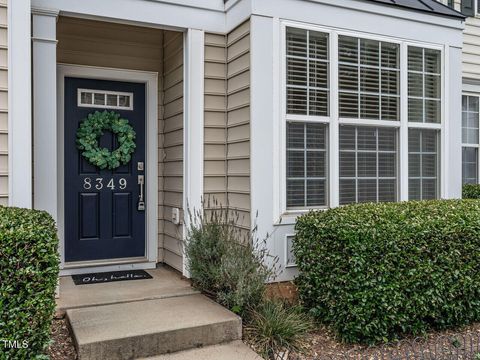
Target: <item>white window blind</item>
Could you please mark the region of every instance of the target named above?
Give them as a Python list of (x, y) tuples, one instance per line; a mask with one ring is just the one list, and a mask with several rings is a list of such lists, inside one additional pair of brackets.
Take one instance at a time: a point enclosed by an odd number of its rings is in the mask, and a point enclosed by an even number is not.
[(409, 200), (425, 200), (438, 198), (439, 188), (438, 175), (439, 177), (439, 148), (438, 143), (439, 131), (435, 130), (417, 129), (409, 129), (408, 149), (409, 153)]
[(340, 126), (340, 204), (345, 204), (357, 202), (369, 202), (396, 201), (397, 197), (397, 129), (390, 128), (353, 126)]
[(399, 76), (400, 72), (399, 55), (399, 48), (398, 44), (345, 36), (339, 36), (338, 40), (339, 68), (339, 105), (340, 117), (349, 118), (391, 120), (399, 120), (400, 86)]
[(327, 132), (326, 125), (318, 123), (287, 123), (287, 208), (321, 207), (327, 205)]
[(287, 28), (286, 33), (286, 77), (287, 87), (286, 91), (287, 109), (288, 114), (319, 116), (329, 116), (329, 68), (328, 35), (320, 32), (293, 28)]
[(408, 117), (410, 122), (436, 123), (440, 123), (441, 117), (441, 51), (410, 46), (408, 48)]
[(478, 159), (479, 137), (479, 96), (462, 95), (462, 141), (463, 145), (462, 152), (462, 179), (463, 183), (478, 183)]

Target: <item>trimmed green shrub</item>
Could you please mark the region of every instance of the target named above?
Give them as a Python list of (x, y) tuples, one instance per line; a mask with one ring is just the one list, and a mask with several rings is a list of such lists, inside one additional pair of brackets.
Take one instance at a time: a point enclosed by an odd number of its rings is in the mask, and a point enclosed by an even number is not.
[(462, 198), (465, 199), (480, 199), (480, 184), (464, 184), (462, 188)]
[(240, 221), (238, 212), (227, 208), (219, 207), (212, 210), (199, 210), (191, 215), (191, 226), (188, 230), (187, 240), (185, 244), (185, 254), (187, 261), (187, 265), (193, 285), (200, 290), (209, 295), (221, 304), (243, 317), (247, 317), (250, 310), (261, 302), (266, 289), (265, 283), (275, 275), (275, 266), (267, 266), (268, 254), (264, 247), (255, 240), (255, 232), (247, 231), (237, 226)]
[(51, 324), (55, 309), (55, 292), (58, 276), (58, 242), (55, 223), (48, 213), (41, 211), (0, 206), (0, 359), (28, 359), (43, 358), (50, 340)]
[(350, 205), (319, 212), (311, 212), (299, 217), (296, 226), (296, 236), (293, 247), (300, 273), (297, 282), (301, 299), (314, 316), (323, 322), (332, 326), (342, 340), (349, 342), (373, 343), (391, 341), (408, 334), (419, 335), (431, 329), (441, 329), (480, 321), (480, 202), (473, 200), (436, 200), (416, 202), (363, 204)]

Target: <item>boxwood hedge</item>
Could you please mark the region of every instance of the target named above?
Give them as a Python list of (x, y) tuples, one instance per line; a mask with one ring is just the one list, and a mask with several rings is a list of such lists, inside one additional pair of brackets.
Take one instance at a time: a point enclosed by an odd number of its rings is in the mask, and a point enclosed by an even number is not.
[(480, 200), (436, 200), (434, 201), (350, 205), (319, 212), (310, 212), (300, 217), (296, 224), (296, 236), (293, 247), (299, 271), (297, 282), (301, 298), (305, 304), (319, 320), (331, 325), (343, 340), (349, 342), (374, 343), (390, 341), (408, 334), (419, 335), (431, 329), (441, 329), (480, 321)]
[(480, 199), (480, 184), (464, 184), (462, 190), (462, 195), (463, 199)]
[(58, 276), (58, 242), (55, 224), (52, 218), (46, 212), (26, 209), (4, 207), (0, 207), (0, 359), (29, 359), (42, 358), (50, 339), (51, 323), (55, 308), (55, 292)]

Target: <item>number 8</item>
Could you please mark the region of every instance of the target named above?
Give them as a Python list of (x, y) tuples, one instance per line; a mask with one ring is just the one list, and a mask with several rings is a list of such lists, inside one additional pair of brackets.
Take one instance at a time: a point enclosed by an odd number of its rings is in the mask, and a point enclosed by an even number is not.
[(92, 180), (88, 177), (84, 179), (84, 183), (83, 185), (84, 189), (89, 190), (90, 190), (92, 186), (91, 181)]

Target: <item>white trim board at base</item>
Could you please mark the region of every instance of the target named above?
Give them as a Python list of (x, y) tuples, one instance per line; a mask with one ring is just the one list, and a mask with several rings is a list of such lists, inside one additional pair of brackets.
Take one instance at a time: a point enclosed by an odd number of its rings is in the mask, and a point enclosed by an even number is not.
[[(60, 64), (57, 67), (57, 93), (58, 97), (57, 126), (57, 185), (58, 202), (57, 209), (58, 218), (57, 220), (60, 243), (60, 250), (62, 274), (70, 274), (95, 271), (113, 269), (152, 268), (157, 261), (158, 251), (158, 177), (158, 105), (158, 73), (151, 72), (83, 66)], [(103, 261), (91, 262), (85, 267), (69, 267), (65, 262), (64, 251), (65, 247), (64, 238), (64, 135), (64, 81), (65, 77), (72, 77), (105, 80), (145, 83), (146, 87), (146, 160), (147, 171), (146, 185), (148, 189), (146, 203), (146, 256), (138, 262), (138, 258), (132, 260), (132, 264), (125, 264), (129, 259), (122, 259), (118, 265), (114, 259), (111, 263)], [(49, 176), (48, 171), (45, 171), (45, 176)]]

